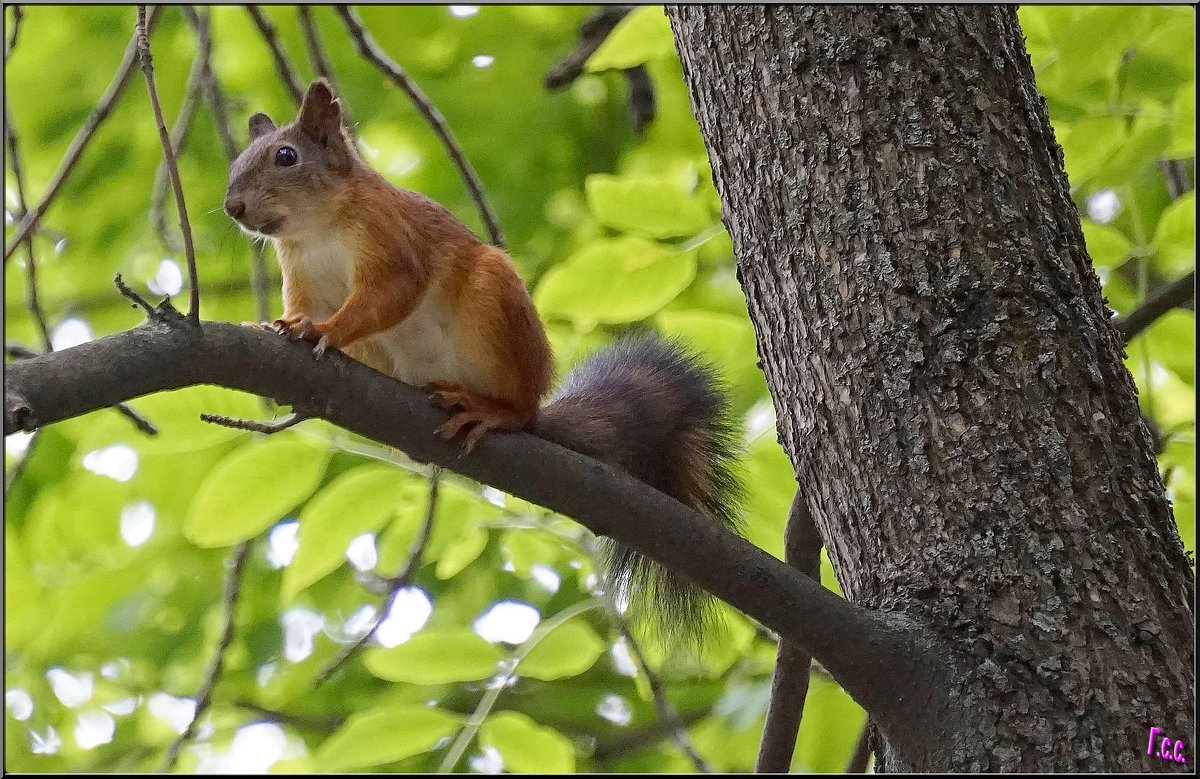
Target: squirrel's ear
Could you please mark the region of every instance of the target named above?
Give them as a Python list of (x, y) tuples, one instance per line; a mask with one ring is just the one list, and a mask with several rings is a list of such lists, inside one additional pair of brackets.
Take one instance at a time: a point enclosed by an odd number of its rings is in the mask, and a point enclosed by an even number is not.
[(248, 127), (251, 141), (276, 129), (275, 123), (265, 113), (256, 113), (249, 118)]
[(305, 94), (297, 122), (300, 127), (317, 140), (323, 143), (337, 136), (340, 130), (340, 105), (334, 97), (328, 84), (322, 79), (312, 83)]

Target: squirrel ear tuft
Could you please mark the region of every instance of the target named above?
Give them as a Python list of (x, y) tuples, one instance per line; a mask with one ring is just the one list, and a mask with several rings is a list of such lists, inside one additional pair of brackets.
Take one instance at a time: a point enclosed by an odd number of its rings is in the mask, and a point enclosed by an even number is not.
[(251, 141), (276, 129), (275, 123), (265, 113), (256, 113), (249, 118), (248, 127)]
[(334, 97), (328, 84), (324, 79), (319, 79), (310, 85), (304, 97), (297, 122), (299, 126), (319, 141), (324, 142), (338, 135), (340, 124), (340, 104)]

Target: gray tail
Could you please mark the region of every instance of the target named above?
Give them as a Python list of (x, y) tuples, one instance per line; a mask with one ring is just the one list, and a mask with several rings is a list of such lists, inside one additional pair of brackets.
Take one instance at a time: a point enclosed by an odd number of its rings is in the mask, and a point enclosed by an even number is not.
[[(536, 432), (546, 439), (621, 468), (639, 480), (671, 496), (731, 530), (738, 533), (743, 489), (735, 468), (739, 439), (723, 388), (715, 370), (678, 342), (650, 338), (626, 339), (593, 355), (568, 375), (549, 404), (539, 411)], [(711, 622), (713, 599), (707, 592), (622, 544), (603, 539), (609, 580), (617, 594), (630, 598), (634, 616), (650, 613), (661, 637), (695, 646)]]

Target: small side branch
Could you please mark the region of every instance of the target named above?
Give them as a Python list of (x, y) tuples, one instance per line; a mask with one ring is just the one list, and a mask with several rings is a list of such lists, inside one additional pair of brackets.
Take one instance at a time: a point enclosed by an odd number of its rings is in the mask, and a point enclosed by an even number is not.
[(382, 580), (380, 584), (388, 587), (389, 591), (372, 623), (359, 639), (347, 647), (320, 671), (314, 679), (312, 685), (314, 689), (325, 683), (355, 655), (360, 651), (373, 636), (389, 611), (399, 591), (409, 585), (416, 571), (420, 567), (425, 549), (430, 539), (436, 514), (439, 486), (441, 478), (441, 468), (435, 465), (429, 478), (429, 494), (426, 514), (420, 534), (410, 550), (406, 564), (399, 574), (388, 579)]
[(176, 763), (181, 748), (194, 734), (197, 726), (211, 704), (212, 693), (221, 674), (226, 651), (232, 642), (235, 623), (235, 612), (242, 580), (242, 574), (250, 546), (249, 542), (241, 542), (231, 551), (228, 560), (221, 602), (223, 615), (223, 626), (216, 651), (206, 671), (203, 683), (197, 695), (194, 716), (184, 731), (170, 746), (160, 769), (161, 773), (169, 773)]
[(210, 55), (202, 61), (202, 69), (203, 87), (212, 112), (214, 123), (223, 153), (230, 162), (238, 156), (238, 144), (230, 128), (225, 97), (223, 92), (212, 68), (211, 48), (212, 42), (212, 20), (210, 12), (201, 17), (196, 12), (192, 6), (182, 6), (181, 11), (196, 32), (199, 49), (203, 49), (207, 39)]
[(10, 6), (13, 10), (13, 20), (6, 46), (4, 58), (6, 65), (17, 43), (21, 24), (23, 18), (24, 12), (21, 6), (16, 3)]
[(257, 5), (248, 5), (246, 7), (260, 33), (271, 52), (276, 71), (293, 101), (298, 106), (302, 102), (304, 90), (300, 80), (286, 55), (274, 24), (266, 16)]
[(199, 327), (199, 289), (197, 269), (191, 231), (179, 173), (170, 137), (166, 128), (155, 85), (146, 20), (146, 7), (139, 4), (137, 28), (138, 51), (170, 179), (174, 193), (189, 275), (189, 305), (188, 318), (194, 326)]
[(581, 25), (579, 31), (579, 39), (575, 47), (544, 76), (544, 87), (550, 91), (556, 91), (564, 88), (574, 82), (582, 74), (586, 62), (604, 42), (622, 19), (635, 7), (631, 5), (615, 5), (604, 7), (591, 15)]
[[(787, 773), (790, 767), (805, 703), (811, 672), (812, 656), (791, 639), (780, 637), (770, 699), (756, 766), (757, 773)], [(785, 532), (785, 561), (818, 584), (820, 579), (820, 553), (823, 541), (809, 511), (803, 491), (798, 489), (793, 499)]]
[(1113, 323), (1127, 343), (1149, 327), (1160, 317), (1173, 308), (1180, 306), (1195, 298), (1195, 270), (1165, 287), (1128, 315), (1117, 320)]
[[(109, 115), (128, 83), (137, 61), (138, 33), (134, 34), (128, 45), (123, 58), (112, 80), (97, 104), (73, 139), (66, 153), (52, 177), (41, 200), (22, 218), (5, 250), (5, 262), (9, 260), (16, 248), (27, 235), (37, 228), (39, 221), (56, 198), (65, 182), (77, 165), (84, 151), (89, 145), (97, 130)], [(142, 33), (149, 35), (160, 15), (161, 7), (155, 6), (149, 12)]]
[(231, 428), (267, 434), (272, 434), (280, 432), (294, 426), (305, 419), (303, 415), (296, 413), (292, 413), (271, 422), (263, 422), (213, 414), (203, 413), (199, 415), (203, 421)]
[(342, 18), (361, 55), (370, 62), (405, 92), (441, 141), (458, 170), (471, 197), (477, 205), (492, 243), (499, 247), (504, 248), (503, 234), (477, 174), (468, 161), (440, 112), (400, 65), (388, 57), (365, 29), (360, 18), (349, 6), (339, 5), (334, 7)]

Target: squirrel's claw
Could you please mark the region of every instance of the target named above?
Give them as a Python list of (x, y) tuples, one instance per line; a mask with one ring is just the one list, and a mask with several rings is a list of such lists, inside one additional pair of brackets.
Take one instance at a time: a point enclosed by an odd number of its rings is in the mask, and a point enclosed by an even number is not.
[(316, 358), (319, 359), (323, 356), (331, 344), (330, 340), (328, 335), (322, 335), (314, 347), (313, 352)]

